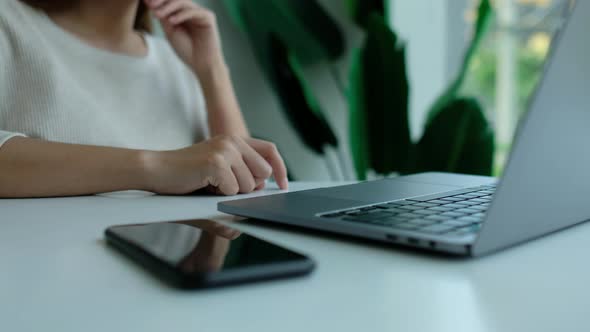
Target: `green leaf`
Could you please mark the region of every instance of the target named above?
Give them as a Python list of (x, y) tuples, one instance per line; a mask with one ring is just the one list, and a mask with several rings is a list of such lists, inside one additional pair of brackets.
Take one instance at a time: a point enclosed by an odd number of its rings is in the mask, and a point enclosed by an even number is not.
[(431, 121), (436, 114), (445, 106), (450, 102), (458, 97), (459, 92), (462, 87), (475, 54), (489, 29), (490, 23), (493, 17), (493, 10), (490, 3), (490, 0), (481, 0), (480, 4), (478, 8), (478, 17), (475, 26), (474, 34), (470, 44), (464, 56), (461, 68), (457, 76), (452, 83), (442, 95), (438, 98), (429, 112), (427, 123)]
[(407, 168), (408, 157), (412, 151), (412, 145), (409, 128), (408, 109), (409, 84), (406, 72), (405, 51), (403, 47), (398, 45), (398, 37), (388, 26), (383, 17), (377, 14), (371, 14), (368, 23), (367, 39), (363, 48), (358, 57), (351, 73), (351, 89), (349, 98), (351, 107), (351, 144), (357, 172), (360, 178), (364, 178), (363, 174), (370, 168), (381, 174), (403, 171)]
[(273, 83), (278, 94), (284, 111), (290, 123), (306, 146), (320, 155), (324, 154), (325, 146), (338, 147), (338, 141), (336, 136), (324, 117), (319, 105), (303, 76), (296, 58), (289, 52), (286, 46), (277, 37), (271, 37), (270, 43), (271, 61), (271, 68), (269, 74), (269, 78)]
[(232, 20), (241, 30), (246, 31), (247, 28), (242, 16), (244, 0), (223, 0), (225, 6), (227, 10), (229, 15), (232, 19)]
[(268, 27), (266, 23), (260, 20), (258, 15), (250, 11), (243, 11), (242, 19), (247, 28), (246, 32), (251, 42), (255, 53), (264, 73), (271, 84), (282, 106), (282, 110), (299, 137), (308, 148), (319, 154), (323, 154), (326, 146), (338, 147), (337, 138), (324, 116), (321, 108), (304, 77), (299, 59), (280, 36), (273, 33)]
[(367, 131), (365, 107), (365, 102), (363, 73), (364, 71), (361, 50), (359, 49), (353, 54), (352, 65), (350, 75), (350, 93), (348, 94), (349, 108), (350, 144), (352, 157), (358, 180), (366, 180), (369, 167), (369, 145)]
[(452, 101), (446, 105), (434, 117), (427, 127), (424, 135), (417, 146), (417, 157), (414, 172), (437, 171), (482, 175), (490, 175), (492, 171), (495, 146), (494, 134), (491, 126), (485, 117), (480, 105), (475, 99), (467, 98), (461, 98)]
[[(286, 44), (302, 63), (307, 64), (316, 63), (320, 61), (337, 59), (343, 55), (346, 49), (344, 38), (339, 26), (319, 4), (314, 0), (224, 0), (230, 14), (236, 24), (246, 31), (250, 30), (253, 24), (259, 26), (264, 33), (275, 35)], [(249, 16), (252, 20), (246, 21), (245, 16)]]
[(366, 28), (368, 24), (369, 18), (372, 14), (378, 14), (384, 18), (388, 15), (386, 15), (388, 0), (347, 0), (347, 6), (351, 16), (358, 25), (364, 28)]

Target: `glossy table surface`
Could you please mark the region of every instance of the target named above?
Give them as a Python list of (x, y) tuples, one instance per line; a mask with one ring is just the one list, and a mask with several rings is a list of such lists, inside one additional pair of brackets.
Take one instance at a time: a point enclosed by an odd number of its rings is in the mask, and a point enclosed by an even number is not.
[[(217, 197), (168, 197), (139, 194), (119, 194), (105, 196), (27, 200), (0, 200), (0, 331), (343, 331), (590, 331), (590, 266), (587, 255), (590, 251), (590, 224), (585, 224), (498, 254), (474, 260), (443, 257), (299, 229), (273, 226), (266, 223), (242, 221), (216, 212)], [(105, 246), (102, 234), (107, 225), (183, 219), (204, 218), (230, 223), (257, 236), (308, 254), (316, 260), (318, 267), (310, 277), (197, 292), (183, 292), (169, 288), (120, 255)], [(291, 190), (309, 189), (331, 184), (294, 183)], [(257, 195), (277, 193), (271, 189)]]

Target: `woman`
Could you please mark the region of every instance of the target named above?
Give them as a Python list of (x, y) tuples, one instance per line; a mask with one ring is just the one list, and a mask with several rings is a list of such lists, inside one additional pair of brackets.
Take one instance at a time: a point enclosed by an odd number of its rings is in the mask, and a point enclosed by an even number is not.
[[(82, 195), (133, 189), (145, 190), (163, 194), (187, 194), (204, 188), (226, 196), (261, 189), (272, 172), (282, 190), (288, 188), (284, 163), (273, 144), (250, 138), (237, 103), (223, 55), (215, 19), (212, 13), (188, 0), (2, 0), (0, 4), (0, 197), (38, 197)], [(149, 13), (161, 22), (169, 43), (149, 35)]]

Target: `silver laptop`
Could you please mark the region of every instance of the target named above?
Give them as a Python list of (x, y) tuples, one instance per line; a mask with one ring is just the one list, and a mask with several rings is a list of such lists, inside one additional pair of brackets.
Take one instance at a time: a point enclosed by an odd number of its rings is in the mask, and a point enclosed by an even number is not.
[(218, 209), (225, 213), (321, 230), (452, 254), (471, 256), (479, 256), (522, 243), (583, 222), (590, 219), (590, 40), (587, 35), (590, 30), (590, 1), (577, 1), (568, 21), (556, 37), (551, 56), (546, 66), (544, 78), (530, 104), (528, 113), (521, 122), (509, 161), (500, 180), (494, 178), (440, 173), (426, 173), (338, 187), (297, 192), (220, 203)]

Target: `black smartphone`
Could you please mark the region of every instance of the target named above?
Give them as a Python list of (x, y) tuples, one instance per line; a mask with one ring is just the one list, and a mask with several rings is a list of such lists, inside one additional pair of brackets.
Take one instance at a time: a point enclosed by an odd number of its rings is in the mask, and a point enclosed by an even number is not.
[(175, 287), (186, 289), (199, 289), (305, 275), (313, 271), (315, 265), (314, 261), (303, 255), (241, 232), (235, 229), (210, 220), (191, 220), (171, 222), (115, 226), (108, 228), (105, 233), (107, 243), (146, 268), (164, 281)]

